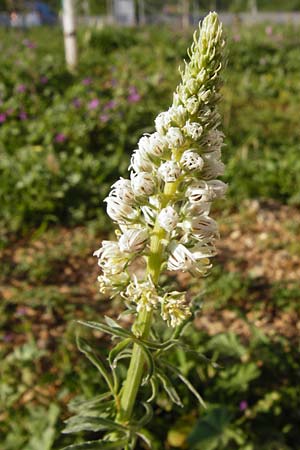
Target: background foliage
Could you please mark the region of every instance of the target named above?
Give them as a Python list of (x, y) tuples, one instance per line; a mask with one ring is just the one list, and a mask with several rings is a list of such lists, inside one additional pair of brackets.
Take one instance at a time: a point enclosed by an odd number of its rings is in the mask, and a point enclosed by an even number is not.
[[(106, 29), (101, 31), (82, 30), (79, 37), (81, 63), (77, 74), (71, 76), (65, 70), (60, 29), (38, 29), (23, 33), (8, 31), (1, 35), (0, 125), (1, 261), (1, 359), (0, 399), (2, 404), (0, 440), (3, 450), (56, 450), (70, 441), (60, 434), (62, 419), (67, 417), (66, 403), (75, 395), (91, 397), (103, 389), (93, 369), (74, 348), (74, 318), (92, 320), (103, 314), (117, 315), (122, 305), (99, 301), (96, 283), (97, 264), (90, 256), (108, 229), (101, 203), (113, 181), (126, 174), (130, 155), (141, 133), (152, 131), (154, 116), (169, 105), (172, 92), (179, 78), (175, 69), (185, 56), (191, 37), (172, 31), (148, 28), (144, 30)], [(229, 61), (223, 93), (222, 111), (227, 139), (224, 154), (227, 166), (225, 178), (230, 186), (228, 197), (217, 209), (221, 224), (220, 253), (211, 277), (204, 281), (181, 278), (178, 282), (189, 285), (191, 294), (205, 300), (203, 314), (184, 336), (207, 359), (176, 349), (169, 359), (189, 377), (207, 402), (207, 411), (199, 407), (182, 386), (178, 387), (185, 406), (173, 408), (164, 393), (159, 396), (151, 429), (155, 449), (185, 448), (207, 450), (274, 450), (299, 449), (299, 341), (299, 245), (295, 237), (300, 232), (299, 207), (300, 178), (299, 155), (300, 127), (298, 117), (300, 89), (299, 29), (266, 25), (249, 29), (234, 28), (229, 36)], [(94, 338), (103, 357), (109, 342), (99, 333)]]

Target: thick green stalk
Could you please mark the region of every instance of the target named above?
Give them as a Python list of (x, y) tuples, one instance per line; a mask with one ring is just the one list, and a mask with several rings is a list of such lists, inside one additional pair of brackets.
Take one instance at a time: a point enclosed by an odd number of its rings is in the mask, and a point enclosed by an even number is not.
[[(120, 410), (117, 421), (125, 423), (130, 420), (135, 403), (144, 370), (145, 359), (141, 346), (134, 343), (132, 355), (127, 375), (121, 395), (120, 404)], [(159, 225), (156, 221), (151, 238), (150, 245), (150, 252), (148, 260), (147, 272), (151, 277), (154, 284), (157, 285), (161, 269), (163, 246), (162, 240), (165, 238), (166, 232)], [(139, 330), (139, 334), (142, 338), (147, 339), (149, 335), (152, 319), (152, 311), (148, 311), (144, 308), (138, 315), (135, 323), (134, 328)], [(164, 191), (161, 201), (161, 206), (164, 207), (169, 203), (176, 191), (177, 183), (166, 183)]]

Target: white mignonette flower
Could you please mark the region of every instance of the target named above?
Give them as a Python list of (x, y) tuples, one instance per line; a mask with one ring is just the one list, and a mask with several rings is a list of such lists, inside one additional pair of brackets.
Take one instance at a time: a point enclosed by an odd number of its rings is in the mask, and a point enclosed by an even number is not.
[(179, 217), (177, 212), (172, 206), (168, 206), (164, 208), (163, 208), (158, 215), (158, 221), (161, 227), (168, 232), (170, 232), (175, 229), (178, 223), (179, 219)]
[(165, 112), (161, 112), (156, 118), (155, 121), (155, 125), (157, 132), (161, 134), (165, 134), (170, 126), (171, 126), (171, 117), (168, 111), (163, 111)]
[(112, 185), (112, 189), (109, 195), (110, 196), (114, 196), (119, 198), (123, 201), (129, 204), (133, 203), (134, 201), (134, 195), (132, 189), (130, 180), (126, 179), (120, 178), (117, 182)]
[(98, 280), (100, 289), (99, 289), (102, 294), (106, 294), (106, 295), (110, 294), (114, 295), (119, 293), (127, 286), (130, 281), (129, 275), (125, 272), (124, 271), (117, 274), (102, 275), (98, 276)]
[(177, 106), (174, 106), (170, 107), (168, 111), (170, 118), (171, 122), (175, 124), (180, 127), (183, 127), (186, 121), (187, 117), (187, 111), (182, 104)]
[(193, 274), (200, 274), (205, 275), (211, 266), (211, 264), (208, 258), (214, 255), (215, 253), (212, 248), (207, 246), (197, 245), (191, 248), (188, 248), (182, 244), (173, 243), (175, 244), (170, 246), (171, 252), (169, 257), (167, 266), (168, 270), (175, 271), (181, 270), (185, 272), (187, 271)]
[(224, 141), (224, 133), (220, 131), (215, 129), (209, 131), (204, 141), (205, 151), (206, 152), (213, 152), (220, 149), (224, 144), (223, 139)]
[(148, 152), (149, 156), (160, 157), (164, 155), (168, 150), (168, 142), (165, 136), (164, 136), (157, 132), (155, 132), (149, 136), (149, 147)]
[(191, 220), (190, 225), (190, 229), (193, 235), (196, 235), (198, 239), (202, 240), (203, 241), (208, 241), (218, 236), (218, 229), (217, 224), (213, 219), (208, 216), (203, 214), (203, 215), (193, 217)]
[(125, 267), (128, 263), (128, 256), (121, 252), (118, 243), (114, 241), (104, 240), (101, 247), (92, 254), (98, 258), (98, 264), (103, 271), (105, 275), (110, 274), (112, 275), (117, 274), (123, 271)]
[(110, 195), (104, 200), (107, 204), (107, 213), (111, 219), (115, 221), (115, 222), (124, 223), (130, 222), (138, 217), (138, 211), (131, 206), (128, 202), (124, 201), (120, 198), (113, 195)]
[(177, 162), (173, 161), (167, 161), (161, 165), (158, 170), (158, 175), (167, 183), (171, 182), (175, 182), (179, 177), (181, 173), (180, 167), (179, 166)]
[(191, 97), (187, 99), (186, 104), (185, 106), (188, 111), (192, 116), (196, 114), (199, 108), (199, 101), (197, 97), (195, 96), (191, 96)]
[(221, 198), (225, 194), (227, 187), (225, 183), (220, 180), (210, 180), (206, 182), (201, 180), (193, 183), (186, 189), (186, 194), (191, 204), (196, 204), (204, 202), (209, 202), (217, 198)]
[(156, 210), (152, 208), (149, 206), (142, 206), (141, 209), (145, 222), (147, 225), (154, 226), (157, 214)]
[(224, 174), (225, 167), (224, 163), (220, 160), (215, 158), (216, 155), (213, 155), (217, 152), (212, 152), (212, 153), (204, 155), (203, 154), (204, 163), (203, 172), (202, 170), (202, 175), (205, 180), (210, 180)]
[(203, 168), (204, 162), (200, 155), (194, 151), (188, 150), (183, 153), (183, 154), (180, 160), (180, 163), (183, 169), (187, 171), (199, 171)]
[(122, 252), (129, 253), (133, 253), (141, 251), (145, 246), (147, 242), (148, 238), (148, 231), (144, 229), (128, 229), (120, 236), (119, 241), (119, 247)]
[(140, 281), (133, 275), (133, 280), (127, 287), (125, 292), (123, 296), (131, 302), (135, 303), (137, 306), (137, 310), (138, 312), (144, 309), (151, 311), (152, 309), (156, 309), (159, 303), (159, 297), (155, 288), (153, 284), (150, 279), (145, 281)]
[(199, 88), (199, 81), (196, 79), (191, 77), (191, 78), (187, 80), (186, 85), (186, 87), (190, 94), (192, 95), (196, 94)]
[(227, 189), (227, 184), (223, 182), (220, 180), (209, 180), (207, 183), (209, 189), (211, 193), (211, 200), (218, 198), (222, 198), (225, 194)]
[(172, 327), (175, 327), (179, 325), (189, 317), (190, 317), (191, 313), (190, 309), (186, 302), (186, 298), (185, 293), (174, 291), (169, 293), (165, 294), (161, 301), (161, 315), (163, 320), (167, 321), (168, 325)]
[(184, 142), (184, 137), (179, 127), (170, 127), (166, 135), (167, 140), (170, 148), (177, 148), (182, 146)]
[(155, 182), (153, 177), (150, 173), (146, 172), (141, 172), (137, 173), (132, 173), (131, 176), (131, 184), (134, 195), (138, 197), (141, 196), (149, 196), (153, 194), (155, 190)]
[(190, 137), (192, 140), (197, 141), (201, 138), (203, 132), (203, 128), (199, 123), (195, 122), (190, 122), (190, 120), (188, 120), (185, 125), (184, 130), (188, 137)]

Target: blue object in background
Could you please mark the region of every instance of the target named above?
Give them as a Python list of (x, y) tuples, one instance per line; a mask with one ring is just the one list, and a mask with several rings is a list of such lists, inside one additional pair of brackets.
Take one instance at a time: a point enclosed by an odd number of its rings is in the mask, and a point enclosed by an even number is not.
[(34, 8), (38, 13), (40, 16), (42, 25), (43, 24), (52, 25), (56, 23), (57, 21), (57, 17), (56, 13), (52, 10), (50, 6), (43, 2), (38, 1), (34, 3)]

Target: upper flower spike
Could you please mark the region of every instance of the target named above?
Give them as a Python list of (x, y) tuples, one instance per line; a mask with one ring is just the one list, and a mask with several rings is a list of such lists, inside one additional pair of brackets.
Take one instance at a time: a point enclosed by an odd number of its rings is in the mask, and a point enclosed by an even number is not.
[(110, 193), (106, 200), (108, 216), (118, 225), (117, 242), (104, 241), (100, 250), (96, 252), (103, 273), (99, 277), (101, 292), (119, 292), (126, 300), (136, 305), (136, 311), (161, 308), (161, 316), (172, 326), (176, 326), (191, 314), (185, 302), (185, 293), (173, 292), (165, 292), (163, 288), (154, 284), (149, 272), (135, 274), (137, 262), (144, 262), (138, 266), (147, 267), (151, 253), (151, 242), (159, 235), (160, 255), (158, 259), (159, 271), (165, 268), (172, 271), (187, 271), (194, 275), (205, 275), (211, 266), (210, 259), (215, 253), (214, 243), (218, 236), (217, 224), (209, 215), (212, 200), (223, 196), (226, 190), (226, 184), (216, 178), (223, 173), (224, 166), (221, 160), (221, 151), (223, 144), (223, 134), (218, 128), (221, 119), (216, 106), (220, 97), (220, 71), (224, 63), (223, 54), (224, 41), (220, 22), (216, 13), (210, 13), (204, 20), (195, 34), (193, 43), (188, 53), (189, 59), (181, 73), (181, 82), (174, 93), (172, 106), (166, 111), (159, 114), (155, 121), (156, 131), (149, 135), (142, 136), (131, 158), (130, 179), (121, 179), (114, 184)]

